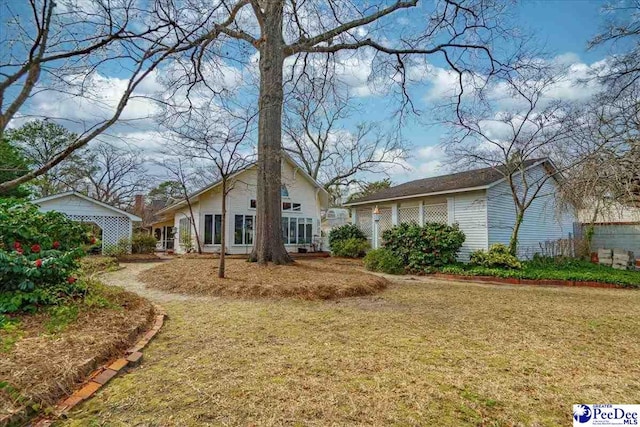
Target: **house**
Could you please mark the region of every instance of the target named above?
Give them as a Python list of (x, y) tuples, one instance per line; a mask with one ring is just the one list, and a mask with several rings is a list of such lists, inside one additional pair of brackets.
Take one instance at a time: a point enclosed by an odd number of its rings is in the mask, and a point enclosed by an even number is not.
[[(427, 222), (457, 223), (467, 237), (458, 256), (461, 261), (468, 261), (470, 253), (479, 249), (486, 249), (494, 243), (508, 244), (514, 226), (516, 212), (509, 185), (500, 170), (496, 167), (479, 169), (407, 182), (352, 201), (345, 205), (352, 209), (352, 222), (358, 225), (369, 237), (373, 247), (380, 247), (382, 231), (398, 224), (412, 222), (423, 224)], [(540, 197), (536, 198), (527, 210), (519, 232), (519, 257), (529, 257), (540, 250), (540, 243), (569, 237), (573, 231), (575, 212), (562, 210), (555, 196), (558, 188), (558, 183), (553, 173), (553, 164), (544, 158), (524, 162), (524, 176), (529, 183), (537, 182), (541, 185)], [(379, 214), (378, 231), (375, 232), (374, 212), (377, 207)], [(522, 182), (522, 175), (515, 175), (515, 182)]]
[(34, 200), (33, 204), (38, 205), (42, 212), (55, 211), (62, 213), (73, 220), (97, 225), (101, 230), (102, 252), (107, 253), (110, 246), (115, 246), (123, 239), (132, 239), (133, 222), (137, 223), (143, 221), (140, 217), (119, 209), (75, 191), (69, 191)]
[[(255, 234), (257, 167), (254, 163), (234, 174), (230, 179), (233, 184), (227, 196), (227, 208), (226, 229), (222, 230), (222, 218), (221, 209), (222, 195), (221, 182), (216, 182), (194, 193), (188, 198), (191, 205), (190, 210), (186, 199), (159, 210), (155, 215), (156, 220), (152, 225), (153, 233), (159, 241), (158, 250), (172, 250), (182, 253), (196, 247), (196, 233), (199, 238), (204, 252), (220, 252), (221, 233), (225, 232), (226, 253), (235, 254), (249, 254), (252, 250)], [(327, 191), (288, 156), (283, 153), (282, 170), (282, 228), (285, 245), (288, 251), (294, 252), (301, 248), (309, 249), (318, 245), (320, 241), (321, 210), (326, 208), (329, 199)], [(192, 210), (194, 221), (190, 220)]]
[(586, 233), (588, 229), (592, 227), (591, 248), (594, 253), (597, 249), (616, 248), (634, 252), (636, 257), (640, 256), (640, 207), (635, 204), (626, 204), (613, 200), (598, 201), (594, 200), (586, 204), (578, 213), (578, 218), (582, 226), (582, 232)]

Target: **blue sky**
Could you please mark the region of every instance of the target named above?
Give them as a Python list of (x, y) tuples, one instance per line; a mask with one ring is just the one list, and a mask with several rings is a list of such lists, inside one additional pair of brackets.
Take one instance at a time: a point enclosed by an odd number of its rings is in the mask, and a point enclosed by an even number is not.
[[(576, 78), (582, 76), (594, 62), (603, 60), (610, 53), (604, 48), (587, 51), (588, 40), (596, 34), (603, 24), (602, 8), (605, 2), (569, 0), (524, 0), (513, 9), (517, 25), (522, 31), (535, 34), (536, 40), (545, 46), (545, 50), (554, 56), (562, 57), (566, 63), (575, 65)], [(415, 120), (410, 120), (402, 131), (413, 147), (406, 166), (409, 170), (397, 168), (390, 172), (392, 180), (396, 183), (446, 172), (446, 158), (437, 147), (446, 133), (446, 128), (436, 125), (427, 127)], [(127, 108), (124, 118), (143, 117), (140, 122), (131, 126), (119, 125), (109, 131), (119, 139), (142, 149), (150, 159), (163, 147), (162, 137), (153, 121), (143, 119), (155, 110), (150, 100), (133, 100)], [(99, 111), (85, 101), (71, 97), (63, 99), (42, 95), (33, 99), (29, 109), (29, 113), (55, 117), (71, 117), (84, 120)], [(345, 123), (347, 127), (361, 121), (375, 121), (386, 123), (390, 122), (387, 98), (383, 95), (367, 94), (366, 75), (363, 84), (362, 69), (352, 65), (350, 71), (359, 75), (353, 81), (364, 94), (356, 100), (363, 108)], [(425, 111), (421, 119), (429, 120), (427, 109), (438, 102), (427, 95), (441, 82), (437, 77), (430, 76), (425, 83), (413, 87), (412, 92), (418, 108)], [(115, 66), (105, 71), (96, 84), (97, 92), (116, 93), (124, 82), (117, 79), (123, 75)], [(243, 77), (230, 66), (224, 76), (227, 85), (241, 84)], [(150, 94), (161, 86), (157, 79), (143, 83), (143, 92)], [(564, 87), (560, 94), (579, 97), (580, 88)], [(427, 61), (437, 67), (444, 65), (438, 58), (432, 57)]]

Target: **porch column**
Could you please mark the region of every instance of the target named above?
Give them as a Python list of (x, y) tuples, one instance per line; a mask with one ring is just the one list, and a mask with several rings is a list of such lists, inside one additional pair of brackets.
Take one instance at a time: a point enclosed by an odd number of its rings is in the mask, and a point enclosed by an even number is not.
[(357, 209), (354, 207), (352, 207), (351, 210), (351, 220), (352, 224), (357, 225), (358, 221), (357, 214)]
[(447, 197), (447, 223), (448, 225), (452, 225), (455, 221), (455, 197)]
[(418, 208), (419, 207), (418, 219), (419, 223), (420, 226), (424, 225), (425, 221), (424, 220), (424, 212), (423, 205), (424, 207), (424, 202), (425, 201), (421, 200), (419, 202)]
[(398, 203), (394, 203), (391, 207), (392, 211), (392, 225), (395, 226), (399, 224), (398, 205)]

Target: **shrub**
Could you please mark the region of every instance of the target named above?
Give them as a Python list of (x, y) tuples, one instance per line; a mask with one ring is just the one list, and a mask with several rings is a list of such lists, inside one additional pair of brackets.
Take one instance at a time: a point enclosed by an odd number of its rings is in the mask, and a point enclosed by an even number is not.
[(369, 248), (369, 245), (367, 241), (356, 238), (348, 238), (350, 239), (336, 241), (332, 246), (332, 252), (334, 256), (356, 258), (364, 256)]
[(366, 241), (368, 239), (365, 235), (356, 225), (352, 224), (345, 224), (345, 225), (334, 228), (329, 232), (329, 244), (332, 251), (335, 244), (340, 241), (344, 241), (350, 239), (357, 239), (362, 241)]
[(389, 250), (384, 248), (380, 248), (368, 252), (363, 260), (366, 268), (372, 271), (378, 271), (390, 274), (402, 274), (404, 271), (404, 266), (401, 259)]
[(33, 310), (36, 306), (46, 304), (55, 304), (61, 296), (74, 294), (77, 290), (76, 280), (74, 274), (78, 267), (78, 259), (85, 254), (80, 245), (91, 242), (93, 238), (81, 224), (71, 221), (61, 214), (54, 212), (41, 213), (37, 207), (29, 203), (11, 200), (0, 200), (0, 313), (6, 313), (27, 310)]
[(522, 265), (516, 257), (510, 254), (507, 246), (503, 244), (493, 244), (489, 249), (489, 251), (479, 250), (473, 252), (470, 256), (470, 262), (471, 264), (489, 268), (521, 269)]
[(145, 254), (154, 253), (156, 246), (157, 241), (155, 237), (147, 233), (137, 232), (132, 235), (131, 242), (131, 249), (133, 254)]
[(415, 224), (401, 224), (383, 232), (383, 246), (400, 259), (410, 273), (421, 273), (429, 271), (434, 267), (438, 267), (455, 262), (457, 254), (465, 240), (465, 234), (455, 225), (451, 226), (438, 223), (428, 223), (423, 226)]

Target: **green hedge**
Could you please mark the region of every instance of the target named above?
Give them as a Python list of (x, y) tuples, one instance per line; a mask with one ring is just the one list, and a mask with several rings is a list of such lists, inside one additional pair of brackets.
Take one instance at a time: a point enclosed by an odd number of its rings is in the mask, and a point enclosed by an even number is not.
[(415, 224), (401, 224), (383, 232), (383, 247), (387, 249), (400, 259), (406, 267), (408, 272), (415, 273), (422, 273), (427, 272), (434, 268), (441, 267), (448, 264), (455, 263), (457, 254), (465, 240), (465, 234), (455, 225), (451, 226), (438, 223), (428, 223), (423, 226)]
[(401, 259), (394, 254), (390, 250), (383, 248), (370, 251), (367, 253), (363, 260), (366, 268), (372, 271), (377, 271), (389, 274), (402, 274), (404, 271), (404, 265)]

